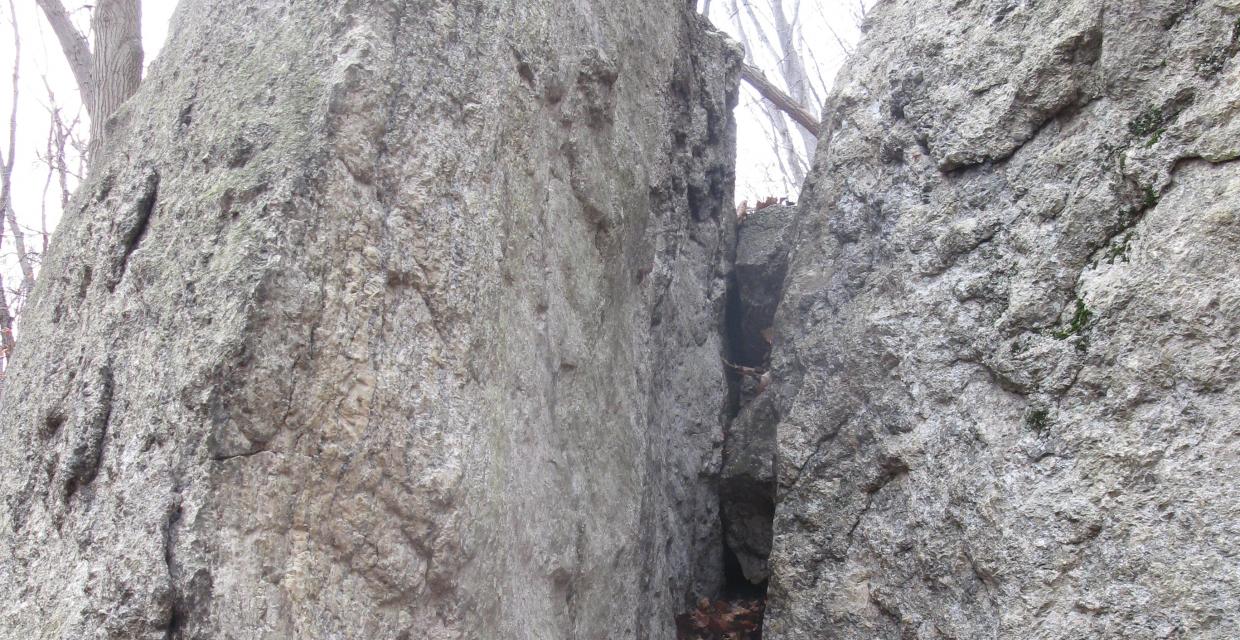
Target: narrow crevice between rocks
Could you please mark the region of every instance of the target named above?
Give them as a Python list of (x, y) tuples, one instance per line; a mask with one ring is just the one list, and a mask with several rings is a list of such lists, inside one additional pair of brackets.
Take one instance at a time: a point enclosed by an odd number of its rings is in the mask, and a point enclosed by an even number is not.
[(679, 622), (681, 639), (738, 637), (760, 638), (769, 571), (767, 564), (772, 545), (775, 489), (776, 405), (766, 390), (774, 374), (770, 369), (774, 317), (787, 271), (788, 235), (796, 211), (790, 206), (773, 206), (751, 214), (738, 224), (735, 265), (729, 283), (726, 317), (728, 405), (724, 433), (723, 460), (719, 481), (720, 518), (723, 537), (721, 560), (724, 585), (716, 602), (702, 602)]

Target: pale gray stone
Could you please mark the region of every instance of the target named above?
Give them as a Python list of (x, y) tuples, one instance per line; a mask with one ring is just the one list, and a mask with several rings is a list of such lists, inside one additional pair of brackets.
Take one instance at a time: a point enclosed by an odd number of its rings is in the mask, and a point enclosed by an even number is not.
[(0, 413), (0, 638), (420, 638), (670, 638), (675, 613), (719, 588), (721, 547), (717, 489), (725, 411), (724, 310), (733, 245), (733, 123), (738, 51), (704, 26), (682, 0), (272, 2), (268, 0), (184, 0), (168, 44), (137, 97), (108, 122), (109, 151), (61, 224), (30, 307)]
[(796, 211), (793, 207), (778, 205), (750, 212), (738, 226), (734, 267), (734, 291), (730, 314), (731, 346), (738, 372), (745, 366), (750, 375), (734, 375), (738, 408), (737, 415), (727, 423), (720, 483), (720, 504), (727, 550), (736, 560), (744, 580), (754, 585), (764, 584), (768, 577), (767, 560), (771, 545), (775, 487), (776, 405), (764, 393), (770, 377), (763, 374), (771, 348), (769, 339), (786, 272), (790, 235)]
[(1240, 322), (1240, 156), (1240, 28), (1232, 1), (1063, 2), (887, 0), (874, 8), (866, 38), (828, 105), (824, 137), (800, 210), (785, 294), (777, 315), (773, 365), (779, 404), (778, 494), (766, 637), (774, 639), (1103, 638), (1234, 639), (1240, 626), (1240, 504), (1235, 487), (1240, 467), (1240, 360), (1234, 353)]

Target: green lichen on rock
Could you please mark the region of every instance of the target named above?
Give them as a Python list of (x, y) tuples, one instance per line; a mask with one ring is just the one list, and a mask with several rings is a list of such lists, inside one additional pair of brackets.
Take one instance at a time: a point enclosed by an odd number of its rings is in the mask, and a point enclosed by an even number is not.
[(1145, 146), (1151, 146), (1159, 141), (1165, 131), (1166, 117), (1162, 107), (1155, 106), (1148, 108), (1128, 123), (1128, 130), (1136, 138), (1148, 137)]
[(1103, 258), (1108, 265), (1114, 265), (1117, 259), (1125, 263), (1129, 262), (1128, 252), (1131, 245), (1131, 241), (1137, 237), (1134, 232), (1127, 232), (1116, 242), (1109, 247), (1104, 253)]
[(1072, 317), (1067, 326), (1059, 330), (1054, 331), (1052, 334), (1057, 340), (1063, 340), (1075, 335), (1080, 335), (1088, 326), (1092, 318), (1093, 314), (1082, 299), (1077, 298), (1075, 302), (1075, 310)]
[(1042, 406), (1029, 410), (1025, 417), (1025, 425), (1031, 430), (1040, 434), (1045, 433), (1051, 426), (1050, 411)]

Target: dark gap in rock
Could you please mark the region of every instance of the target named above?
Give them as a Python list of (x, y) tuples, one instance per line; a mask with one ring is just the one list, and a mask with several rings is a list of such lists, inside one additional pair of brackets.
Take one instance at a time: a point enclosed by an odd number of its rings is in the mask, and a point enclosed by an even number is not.
[(47, 440), (58, 434), (67, 421), (66, 415), (61, 410), (57, 409), (48, 412), (45, 416), (39, 434), (43, 440)]
[(750, 599), (765, 599), (767, 591), (767, 579), (757, 583), (752, 582), (745, 577), (744, 571), (736, 552), (725, 544), (723, 551), (723, 562), (725, 582), (721, 597), (725, 600)]
[(169, 511), (164, 528), (163, 537), (165, 567), (168, 573), (171, 589), (171, 601), (169, 605), (169, 616), (165, 631), (165, 640), (177, 640), (183, 637), (185, 620), (184, 603), (178, 582), (179, 576), (178, 568), (174, 558), (174, 552), (176, 541), (176, 528), (183, 515), (183, 511), (178, 492), (178, 498)]
[(144, 238), (148, 229), (154, 210), (158, 194), (159, 184), (159, 174), (155, 172), (145, 186), (144, 191), (137, 204), (136, 209), (137, 214), (135, 222), (123, 239), (125, 250), (123, 262), (126, 262)]
[(773, 536), (775, 485), (775, 430), (778, 419), (777, 407), (766, 390), (776, 372), (769, 371), (774, 317), (787, 269), (788, 235), (796, 210), (787, 206), (771, 206), (746, 217), (738, 226), (735, 265), (730, 275), (724, 321), (728, 399), (723, 451), (723, 462), (719, 480), (720, 522), (723, 538), (721, 559), (724, 583), (716, 601), (700, 600), (695, 609), (677, 617), (678, 638), (685, 640), (710, 640), (726, 638), (761, 638), (769, 571), (767, 563)]
[(742, 338), (740, 318), (742, 314), (741, 304), (735, 272), (728, 276), (728, 286), (726, 295), (724, 324), (726, 355), (729, 366), (725, 366), (727, 388), (726, 429), (739, 412), (741, 407), (741, 390), (743, 376), (738, 368), (730, 365), (738, 364), (738, 345)]
[(81, 417), (75, 427), (75, 433), (71, 434), (72, 444), (68, 457), (64, 464), (64, 477), (61, 483), (61, 501), (67, 505), (72, 497), (82, 488), (91, 484), (97, 475), (103, 459), (105, 445), (113, 410), (114, 376), (111, 361), (100, 367), (87, 383), (82, 386), (79, 399)]

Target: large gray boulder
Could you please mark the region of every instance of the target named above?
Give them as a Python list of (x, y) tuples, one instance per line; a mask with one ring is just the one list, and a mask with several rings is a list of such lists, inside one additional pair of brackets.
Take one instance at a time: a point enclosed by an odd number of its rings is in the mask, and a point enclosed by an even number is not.
[(271, 2), (267, 0), (184, 0), (167, 47), (137, 97), (107, 123), (110, 147), (60, 227), (30, 307), (0, 414), (0, 638), (670, 638), (675, 613), (722, 582), (717, 483), (727, 391), (720, 354), (734, 230), (731, 202), (736, 51), (702, 25), (683, 0)]
[(1231, 639), (1240, 627), (1240, 359), (1235, 355), (1240, 319), (1240, 16), (1233, 0), (1114, 2), (1067, 0), (1058, 2), (890, 0), (877, 4), (858, 54), (826, 108), (828, 116), (811, 182), (802, 197), (793, 257), (776, 323), (773, 391), (779, 397), (779, 486), (766, 635), (771, 640), (985, 638)]

